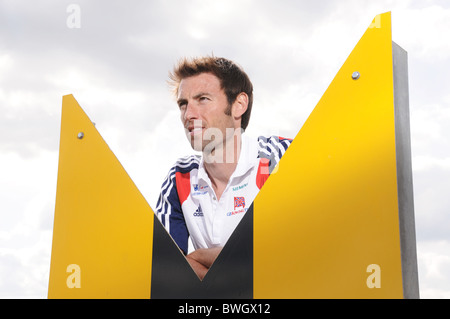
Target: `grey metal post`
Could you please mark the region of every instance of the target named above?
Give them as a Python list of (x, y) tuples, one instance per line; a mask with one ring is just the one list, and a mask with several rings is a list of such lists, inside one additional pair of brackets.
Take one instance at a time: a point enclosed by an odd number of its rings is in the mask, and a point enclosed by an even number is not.
[(399, 215), (402, 271), (403, 289), (404, 298), (410, 299), (419, 298), (418, 270), (417, 259), (414, 209), (413, 184), (411, 154), (410, 124), (409, 111), (408, 72), (407, 52), (398, 45), (393, 42), (393, 60), (394, 82), (394, 98), (396, 143), (397, 171)]

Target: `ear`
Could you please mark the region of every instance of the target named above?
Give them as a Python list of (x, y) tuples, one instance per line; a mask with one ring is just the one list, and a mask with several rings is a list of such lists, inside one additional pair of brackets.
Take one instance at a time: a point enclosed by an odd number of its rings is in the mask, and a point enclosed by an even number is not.
[(247, 111), (248, 105), (248, 96), (246, 93), (242, 92), (236, 97), (235, 101), (232, 106), (232, 115), (235, 119), (239, 118)]

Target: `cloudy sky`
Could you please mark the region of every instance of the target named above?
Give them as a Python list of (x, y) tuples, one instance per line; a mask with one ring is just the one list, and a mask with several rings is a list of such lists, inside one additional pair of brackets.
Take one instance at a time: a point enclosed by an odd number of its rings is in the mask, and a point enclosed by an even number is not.
[[(422, 298), (450, 298), (450, 131), (450, 92), (447, 74), (450, 69), (450, 42), (446, 39), (450, 29), (450, 3), (446, 0), (308, 0), (170, 1), (142, 0), (124, 1), (0, 0), (0, 298), (46, 298), (47, 294), (57, 176), (62, 95), (73, 94), (107, 142), (149, 203), (153, 206), (162, 181), (174, 159), (191, 152), (178, 119), (178, 111), (166, 82), (168, 72), (180, 57), (213, 54), (230, 58), (242, 65), (252, 79), (255, 89), (255, 99), (249, 131), (255, 134), (274, 134), (294, 137), (363, 33), (377, 14), (392, 11), (394, 41), (408, 51), (412, 148), (420, 292)], [(72, 20), (71, 4), (80, 9), (79, 21)]]

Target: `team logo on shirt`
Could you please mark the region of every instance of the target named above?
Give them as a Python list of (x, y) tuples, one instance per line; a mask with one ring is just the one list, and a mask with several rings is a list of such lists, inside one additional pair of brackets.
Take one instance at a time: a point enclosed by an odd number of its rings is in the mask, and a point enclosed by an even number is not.
[(202, 186), (201, 186), (198, 184), (193, 184), (193, 188), (194, 192), (193, 191), (192, 195), (204, 195), (208, 193), (207, 189), (209, 188), (208, 185)]
[(227, 213), (227, 216), (231, 216), (239, 214), (244, 213), (249, 209), (247, 208), (245, 208), (245, 198), (243, 197), (234, 197), (234, 210), (230, 212)]
[(243, 197), (234, 197), (234, 209), (235, 209), (240, 207), (245, 208), (245, 198)]
[(203, 212), (200, 204), (197, 209), (194, 213), (193, 216), (196, 217), (201, 217), (205, 216), (203, 214)]
[(240, 185), (232, 188), (233, 191), (238, 191), (248, 186), (248, 183), (246, 183), (241, 185)]

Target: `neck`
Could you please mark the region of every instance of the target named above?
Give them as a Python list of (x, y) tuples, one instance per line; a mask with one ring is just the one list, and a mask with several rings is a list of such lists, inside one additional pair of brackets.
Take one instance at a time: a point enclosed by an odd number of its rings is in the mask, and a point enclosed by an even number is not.
[(213, 187), (216, 193), (218, 200), (226, 187), (230, 178), (237, 166), (241, 150), (242, 139), (240, 131), (226, 139), (223, 144), (216, 147), (209, 153), (203, 153), (204, 165), (206, 171), (211, 181)]

